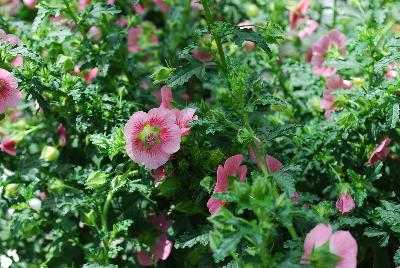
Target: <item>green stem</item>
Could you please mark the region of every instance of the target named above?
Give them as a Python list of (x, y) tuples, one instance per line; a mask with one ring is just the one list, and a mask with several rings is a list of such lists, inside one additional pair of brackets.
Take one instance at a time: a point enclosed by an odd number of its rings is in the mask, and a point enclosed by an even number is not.
[(228, 69), (227, 64), (220, 37), (216, 34), (214, 32), (214, 25), (215, 27), (214, 19), (211, 12), (208, 4), (208, 0), (201, 0), (201, 2), (203, 6), (206, 18), (207, 23), (215, 40), (217, 47), (218, 53), (220, 57), (221, 66), (222, 66), (224, 72), (227, 73)]
[(104, 205), (101, 217), (101, 223), (102, 229), (103, 231), (107, 231), (107, 218), (109, 209), (113, 196), (113, 191), (111, 190), (108, 194)]
[(333, 0), (333, 19), (332, 28), (335, 28), (336, 27), (337, 13), (337, 0)]
[(292, 238), (292, 239), (297, 240), (298, 238), (298, 236), (292, 224), (289, 225), (285, 227), (288, 229), (288, 230)]
[(67, 13), (75, 23), (77, 27), (77, 28), (83, 37), (87, 36), (86, 35), (85, 31), (82, 28), (78, 22), (78, 18), (75, 15), (68, 2), (68, 0), (63, 0), (63, 2), (66, 7), (67, 11), (66, 11)]

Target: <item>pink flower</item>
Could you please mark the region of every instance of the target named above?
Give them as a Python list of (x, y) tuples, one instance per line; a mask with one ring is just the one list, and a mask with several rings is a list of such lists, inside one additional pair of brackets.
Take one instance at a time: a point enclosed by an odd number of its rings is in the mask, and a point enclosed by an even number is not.
[(340, 212), (341, 214), (345, 214), (351, 212), (355, 207), (355, 203), (351, 195), (346, 193), (342, 193), (336, 203), (336, 207)]
[(4, 11), (5, 13), (9, 15), (13, 15), (16, 14), (20, 7), (20, 1), (18, 0), (5, 0), (0, 2), (0, 10)]
[(299, 193), (297, 191), (295, 192), (294, 192), (293, 196), (290, 198), (292, 202), (296, 203), (297, 202), (299, 197)]
[(157, 35), (153, 34), (151, 37), (151, 43), (156, 45), (157, 43), (158, 45), (158, 39)]
[(4, 139), (2, 142), (1, 146), (0, 144), (0, 151), (2, 151), (12, 156), (15, 156), (16, 154), (16, 146), (17, 144), (15, 140), (9, 139)]
[(342, 89), (349, 89), (353, 86), (352, 85), (351, 81), (345, 80), (339, 75), (332, 75), (327, 81), (327, 89), (323, 94), (322, 100), (320, 106), (321, 109), (326, 110), (325, 113), (325, 119), (329, 119), (332, 113), (337, 107), (334, 106), (334, 101), (335, 101), (334, 97), (331, 93), (335, 90)]
[(12, 60), (11, 64), (14, 68), (18, 68), (22, 66), (24, 61), (23, 62), (23, 57), (19, 55), (18, 55)]
[[(229, 157), (225, 162), (224, 166), (219, 165), (217, 172), (217, 181), (213, 193), (225, 192), (228, 190), (229, 182), (229, 177), (239, 177), (240, 181), (244, 182), (247, 171), (247, 166), (240, 164), (243, 160), (243, 155), (239, 154)], [(207, 203), (208, 208), (210, 213), (213, 214), (217, 213), (219, 209), (225, 205), (225, 202), (214, 198), (210, 198)]]
[(24, 3), (26, 7), (27, 7), (31, 9), (35, 8), (37, 1), (35, 0), (23, 0)]
[(332, 234), (332, 226), (323, 224), (319, 224), (313, 228), (307, 235), (304, 242), (304, 253), (302, 257), (303, 260), (302, 263), (310, 263), (309, 259), (315, 249), (320, 247), (326, 243), (328, 243), (329, 248), (329, 252), (339, 257), (340, 258), (336, 264), (334, 268), (356, 268), (357, 264), (357, 254), (358, 248), (356, 240), (353, 237), (350, 232), (346, 231), (338, 231)]
[(176, 152), (180, 149), (181, 130), (176, 123), (176, 115), (171, 111), (164, 108), (154, 108), (147, 113), (140, 111), (133, 114), (125, 126), (124, 133), (126, 141), (126, 149), (129, 156), (134, 162), (143, 164), (150, 169), (156, 169), (166, 163), (169, 159), (170, 155)]
[(176, 124), (180, 127), (182, 136), (186, 136), (188, 135), (191, 128), (192, 127), (187, 125), (187, 124), (193, 121), (198, 119), (198, 117), (199, 116), (195, 115), (196, 109), (192, 108), (186, 108), (182, 110), (174, 109), (174, 110), (176, 117)]
[(312, 64), (314, 74), (323, 76), (328, 77), (336, 73), (336, 68), (327, 66), (325, 63), (325, 59), (328, 53), (333, 54), (334, 58), (345, 54), (345, 48), (346, 38), (344, 34), (335, 29), (330, 31), (327, 35), (323, 36), (318, 40), (312, 44), (312, 49), (311, 66)]
[(310, 19), (306, 19), (305, 22), (305, 27), (301, 30), (297, 34), (300, 39), (303, 39), (309, 36), (313, 33), (314, 33), (317, 28), (318, 28), (319, 24), (315, 21)]
[(143, 33), (141, 28), (139, 27), (134, 27), (136, 28), (132, 28), (128, 29), (128, 38), (127, 36), (128, 50), (130, 52), (137, 52), (140, 50), (138, 45), (138, 41), (140, 36)]
[(151, 266), (155, 263), (153, 263), (153, 259), (156, 262), (160, 260), (166, 260), (169, 256), (171, 252), (172, 248), (172, 243), (169, 239), (168, 241), (166, 234), (161, 234), (156, 240), (155, 246), (151, 247), (151, 252), (153, 253), (154, 257), (154, 258), (151, 257), (147, 252), (143, 250), (138, 253), (137, 256), (139, 264), (143, 266)]
[(128, 23), (127, 19), (123, 17), (121, 18), (120, 18), (115, 22), (121, 27), (126, 27)]
[(90, 4), (91, 0), (79, 0), (79, 9), (81, 12), (85, 10), (88, 5)]
[(389, 150), (389, 146), (392, 140), (388, 137), (385, 137), (381, 142), (377, 148), (373, 151), (368, 162), (371, 165), (375, 165), (375, 163), (379, 160), (384, 161), (389, 153), (390, 149)]
[(387, 66), (387, 69), (386, 67), (387, 73), (385, 75), (386, 78), (388, 79), (392, 79), (397, 76), (398, 72), (395, 70), (398, 68), (398, 64), (394, 63), (391, 64)]
[(87, 33), (87, 37), (94, 40), (95, 41), (99, 41), (101, 38), (101, 31), (98, 27), (94, 26), (92, 26)]
[(165, 179), (167, 172), (166, 168), (162, 167), (160, 167), (156, 169), (152, 175), (153, 178), (156, 186), (157, 186), (160, 181), (164, 179)]
[(145, 13), (145, 12), (148, 10), (140, 5), (136, 5), (133, 7), (137, 15), (141, 15)]
[(191, 53), (197, 60), (201, 61), (205, 61), (211, 58), (212, 58), (212, 54), (208, 51), (204, 49), (193, 49)]
[(97, 77), (98, 73), (98, 68), (96, 67), (94, 68), (93, 68), (88, 71), (84, 77), (87, 84), (91, 83), (93, 79)]
[(58, 141), (60, 146), (62, 146), (62, 147), (66, 145), (68, 137), (67, 129), (65, 127), (62, 123), (60, 123), (57, 129), (58, 137)]
[(15, 77), (11, 73), (6, 70), (0, 68), (0, 113), (2, 113), (8, 108), (15, 108), (18, 104), (20, 101), (22, 96), (20, 92), (17, 90), (18, 84), (18, 82)]
[(167, 87), (168, 86), (164, 86), (160, 89), (161, 97), (161, 102), (160, 107), (167, 109), (172, 109), (170, 103), (172, 101), (173, 101), (172, 91), (171, 88)]
[(204, 9), (201, 3), (198, 2), (201, 0), (192, 0), (191, 3), (192, 8), (197, 10), (201, 10), (200, 11)]
[(147, 83), (147, 82), (142, 80), (141, 82), (140, 80), (140, 86), (141, 88), (146, 90), (147, 89), (151, 86)]
[[(274, 173), (283, 168), (283, 164), (278, 160), (270, 155), (267, 154), (265, 159), (268, 169), (271, 173)], [(249, 148), (249, 157), (252, 162), (257, 164), (258, 168), (261, 169), (260, 163), (259, 162), (256, 157), (254, 150), (251, 148)]]
[(308, 8), (310, 3), (310, 0), (302, 0), (302, 1), (293, 7), (289, 14), (289, 28), (292, 29), (292, 30), (297, 28), (303, 19)]
[(160, 9), (162, 13), (168, 13), (170, 9), (170, 6), (163, 1), (165, 0), (153, 0), (153, 3), (155, 3), (159, 9)]
[(153, 260), (156, 262), (160, 260), (166, 260), (170, 254), (172, 247), (172, 242), (167, 239), (166, 233), (168, 229), (172, 224), (172, 221), (166, 218), (162, 213), (161, 215), (155, 215), (149, 216), (147, 220), (153, 227), (162, 232), (162, 234), (158, 236), (155, 242), (155, 245), (151, 247), (151, 251), (154, 257), (152, 258), (147, 252), (143, 250), (138, 253), (137, 256), (139, 264), (143, 266), (150, 266), (154, 264)]
[(110, 5), (115, 5), (115, 0), (107, 0), (107, 3)]

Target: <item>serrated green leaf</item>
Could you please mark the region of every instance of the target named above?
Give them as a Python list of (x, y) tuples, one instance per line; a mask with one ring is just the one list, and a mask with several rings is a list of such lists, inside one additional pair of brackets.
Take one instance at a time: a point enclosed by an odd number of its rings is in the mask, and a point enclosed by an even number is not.
[(167, 85), (170, 87), (174, 87), (183, 85), (184, 84), (189, 81), (190, 78), (195, 75), (196, 76), (200, 79), (204, 79), (206, 74), (205, 71), (205, 64), (199, 61), (195, 62), (192, 62), (179, 68), (170, 75), (167, 81)]

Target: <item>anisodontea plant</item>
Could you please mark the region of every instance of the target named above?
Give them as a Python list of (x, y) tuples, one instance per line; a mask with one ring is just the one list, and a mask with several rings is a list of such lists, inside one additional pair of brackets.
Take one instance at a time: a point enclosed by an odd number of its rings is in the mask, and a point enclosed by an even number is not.
[(2, 267), (236, 267), (319, 268), (400, 267), (400, 168), (400, 101), (399, 60), (400, 4), (396, 0), (356, 1), (326, 0), (255, 1), (173, 0), (94, 0), (0, 1), (0, 262)]

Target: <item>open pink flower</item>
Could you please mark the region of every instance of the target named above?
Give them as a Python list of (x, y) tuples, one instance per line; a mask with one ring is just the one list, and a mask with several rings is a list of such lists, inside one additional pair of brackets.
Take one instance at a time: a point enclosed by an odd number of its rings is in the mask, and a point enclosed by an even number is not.
[(205, 61), (213, 57), (212, 56), (212, 55), (208, 50), (204, 49), (195, 49), (191, 51), (191, 53), (193, 56), (195, 58), (200, 61)]
[(187, 125), (187, 124), (193, 121), (198, 119), (198, 117), (199, 116), (195, 115), (196, 109), (192, 108), (186, 108), (182, 110), (174, 109), (174, 110), (176, 117), (176, 124), (180, 127), (181, 131), (181, 135), (184, 136), (188, 135), (191, 128), (192, 127)]
[(3, 140), (0, 146), (0, 151), (2, 151), (12, 156), (15, 156), (16, 154), (16, 146), (17, 144), (15, 140), (9, 139), (7, 138)]
[(84, 77), (87, 84), (90, 84), (94, 78), (96, 78), (98, 74), (98, 68), (96, 67), (91, 69), (86, 73), (86, 75)]
[(303, 39), (309, 36), (314, 33), (316, 29), (317, 29), (319, 25), (316, 21), (306, 18), (304, 24), (305, 24), (303, 29), (300, 30), (297, 35), (301, 39)]
[(153, 3), (155, 3), (159, 9), (160, 9), (162, 13), (168, 13), (170, 9), (170, 6), (167, 4), (166, 4), (164, 0), (153, 0)]
[(11, 65), (16, 68), (18, 68), (22, 66), (24, 61), (23, 62), (23, 57), (19, 55), (17, 56), (12, 60)]
[(90, 4), (91, 0), (79, 0), (79, 9), (81, 12), (85, 10), (88, 5)]
[(115, 5), (115, 1), (117, 0), (107, 0), (107, 3), (110, 5)]
[(157, 215), (149, 216), (147, 221), (151, 225), (158, 230), (162, 232), (157, 238), (155, 242), (155, 245), (151, 247), (151, 252), (153, 255), (153, 259), (149, 253), (143, 250), (138, 253), (137, 256), (139, 264), (143, 266), (151, 266), (155, 263), (152, 261), (166, 260), (170, 254), (172, 249), (172, 243), (167, 237), (166, 233), (168, 229), (172, 224), (172, 221), (168, 219), (163, 214)]
[(289, 26), (291, 30), (296, 29), (304, 18), (305, 14), (306, 13), (310, 3), (310, 0), (302, 0), (301, 2), (294, 6), (291, 10), (289, 14)]
[(343, 89), (349, 89), (353, 86), (352, 85), (351, 81), (345, 80), (339, 75), (332, 75), (327, 81), (327, 89), (323, 94), (322, 100), (320, 104), (320, 108), (324, 110), (326, 110), (325, 113), (325, 118), (328, 119), (330, 118), (332, 113), (337, 107), (334, 106), (335, 97), (331, 94), (334, 90)]
[(20, 92), (17, 90), (18, 84), (18, 82), (15, 77), (11, 73), (6, 70), (0, 68), (0, 113), (2, 113), (8, 108), (15, 108), (18, 104), (20, 101), (22, 96)]
[(373, 151), (368, 162), (370, 165), (374, 165), (378, 160), (384, 161), (389, 153), (390, 149), (389, 150), (389, 146), (392, 140), (388, 137), (385, 137), (381, 142), (377, 148)]
[[(243, 160), (243, 155), (239, 154), (229, 157), (225, 162), (224, 166), (219, 165), (217, 172), (217, 181), (213, 193), (225, 192), (228, 190), (229, 182), (230, 177), (239, 177), (240, 181), (244, 181), (247, 171), (247, 166), (240, 164)], [(219, 209), (225, 205), (225, 202), (214, 198), (210, 198), (207, 203), (208, 208), (210, 213), (213, 214), (217, 213)]]
[(58, 141), (60, 146), (62, 146), (62, 147), (66, 145), (68, 137), (67, 129), (65, 127), (62, 123), (60, 123), (57, 129), (58, 137)]
[(327, 66), (325, 62), (328, 53), (335, 57), (338, 57), (345, 54), (345, 48), (346, 38), (344, 34), (335, 29), (329, 32), (314, 43), (312, 45), (312, 49), (311, 66), (312, 64), (314, 74), (323, 76), (327, 77), (331, 76), (336, 73), (336, 68)]
[(145, 13), (147, 10), (147, 8), (142, 7), (144, 6), (139, 5), (135, 5), (134, 7), (133, 5), (133, 8), (135, 11), (137, 15), (141, 15)]
[(204, 9), (204, 8), (200, 2), (200, 0), (192, 0), (191, 3), (192, 8), (197, 10), (201, 10), (200, 11)]
[(353, 237), (350, 232), (346, 231), (338, 231), (332, 234), (332, 226), (323, 224), (319, 224), (313, 228), (307, 235), (304, 242), (304, 253), (302, 257), (304, 263), (310, 263), (309, 259), (315, 249), (320, 247), (326, 243), (328, 243), (329, 247), (329, 252), (339, 257), (339, 259), (334, 268), (356, 268), (357, 264), (357, 254), (358, 248), (356, 240)]
[(134, 162), (143, 164), (150, 169), (156, 169), (166, 163), (169, 159), (170, 155), (176, 152), (180, 149), (181, 130), (176, 123), (176, 115), (171, 111), (164, 108), (154, 108), (147, 113), (140, 111), (133, 114), (125, 126), (124, 133), (126, 141), (126, 149), (129, 156)]
[(350, 212), (355, 208), (355, 203), (351, 195), (347, 193), (342, 193), (336, 203), (336, 207), (342, 215)]
[(139, 27), (136, 27), (128, 29), (128, 38), (127, 36), (128, 50), (130, 52), (138, 52), (140, 49), (138, 45), (138, 41), (143, 32), (141, 28)]
[(35, 7), (37, 3), (37, 1), (35, 0), (23, 0), (25, 6), (31, 9), (35, 8)]
[(390, 79), (392, 79), (397, 76), (398, 72), (397, 73), (398, 64), (396, 63), (391, 63), (393, 64), (389, 64), (386, 68), (387, 71), (385, 75), (385, 78)]

